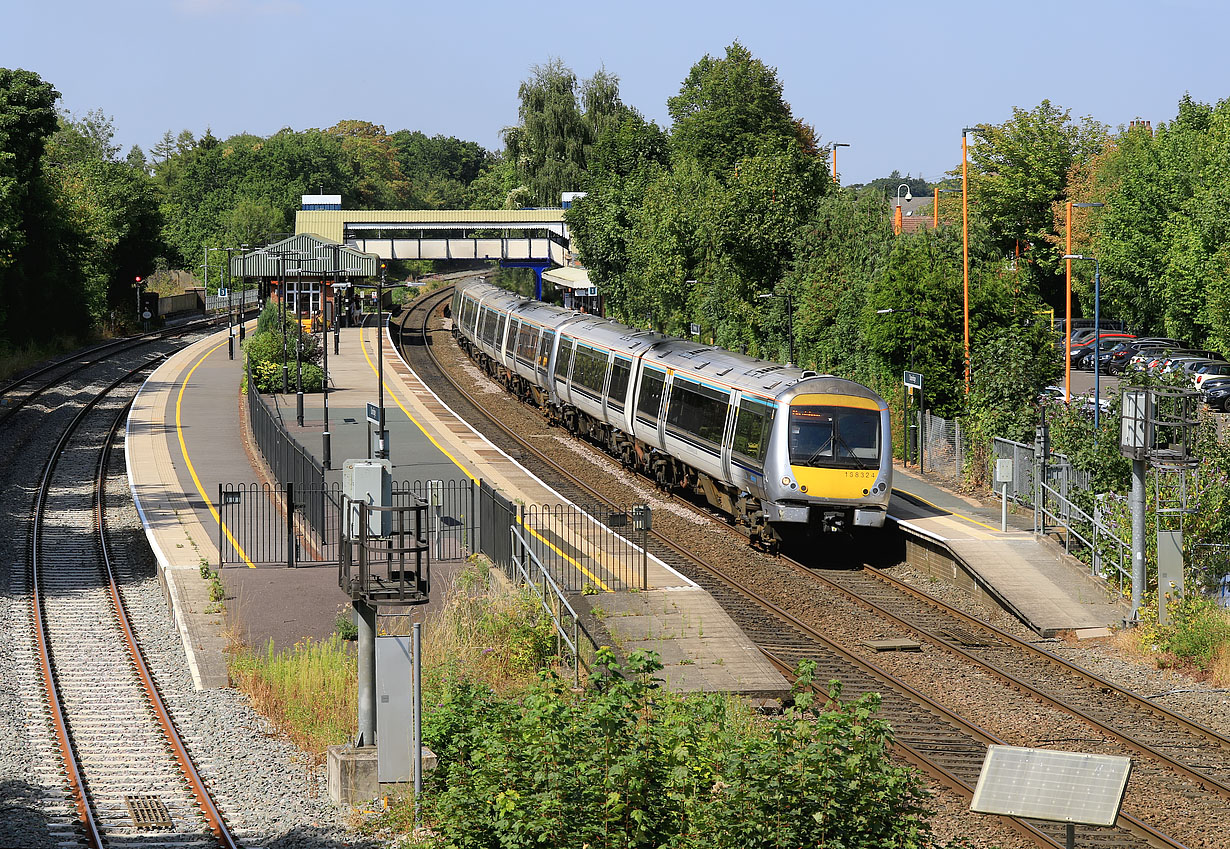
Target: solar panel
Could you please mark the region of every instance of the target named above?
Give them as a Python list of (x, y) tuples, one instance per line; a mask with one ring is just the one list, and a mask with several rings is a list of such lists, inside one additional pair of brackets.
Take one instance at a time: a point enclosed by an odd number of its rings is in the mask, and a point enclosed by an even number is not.
[(1018, 747), (991, 745), (988, 750), (971, 805), (975, 812), (1090, 825), (1110, 826), (1115, 823), (1125, 792), (1131, 765), (1131, 758)]

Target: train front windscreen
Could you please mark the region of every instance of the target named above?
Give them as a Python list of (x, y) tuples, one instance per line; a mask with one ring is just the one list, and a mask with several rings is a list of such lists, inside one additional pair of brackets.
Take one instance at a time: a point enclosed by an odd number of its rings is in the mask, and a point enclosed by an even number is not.
[(788, 449), (791, 467), (868, 470), (878, 470), (881, 446), (881, 427), (879, 410), (824, 404), (793, 404), (790, 409)]

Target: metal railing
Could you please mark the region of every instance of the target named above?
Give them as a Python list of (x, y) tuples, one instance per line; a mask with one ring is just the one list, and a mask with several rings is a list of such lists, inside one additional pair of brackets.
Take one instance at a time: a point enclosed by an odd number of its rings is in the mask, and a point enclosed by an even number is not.
[(1119, 594), (1123, 595), (1125, 586), (1131, 586), (1130, 568), (1131, 550), (1099, 517), (1092, 516), (1046, 482), (1042, 482), (1039, 487), (1041, 495), (1035, 508), (1035, 533), (1044, 534), (1051, 528), (1061, 528), (1065, 552), (1088, 562), (1092, 576), (1116, 581)]
[[(1019, 504), (1033, 508), (1036, 497), (1037, 482), (1036, 477), (1036, 446), (1000, 438), (994, 438), (990, 463), (993, 471), (996, 459), (1009, 459), (1013, 460), (1013, 479), (1009, 484), (1009, 498)], [(1065, 495), (1073, 488), (1087, 492), (1092, 486), (1092, 477), (1089, 473), (1074, 466), (1066, 455), (1053, 451), (1049, 458), (1047, 481)]]
[(227, 311), (231, 309), (237, 309), (243, 311), (259, 303), (259, 291), (255, 288), (243, 290), (237, 290), (227, 295), (206, 295), (204, 299), (204, 310), (207, 314)]
[(599, 646), (581, 622), (577, 613), (565, 597), (563, 591), (533, 550), (532, 539), (523, 529), (509, 527), (509, 567), (504, 570), (511, 580), (530, 589), (553, 624), (557, 642), (557, 654), (563, 659), (569, 659), (573, 668), (574, 682), (579, 683), (582, 665), (589, 671)]
[[(249, 563), (299, 565), (338, 562), (343, 518), (343, 496), (340, 482), (328, 483), (306, 491), (295, 484), (269, 483), (220, 483), (217, 506), (219, 515), (218, 541), (220, 566)], [(393, 481), (391, 506), (395, 508), (426, 502), (425, 531), (434, 561), (461, 561), (476, 549), (474, 489), (469, 479), (425, 481)], [(321, 525), (314, 528), (307, 519), (306, 504), (323, 503)], [(294, 502), (294, 511), (287, 511), (287, 505)]]
[(327, 502), (323, 466), (288, 433), (278, 414), (271, 410), (256, 386), (249, 367), (247, 384), (249, 421), (257, 446), (278, 483), (284, 486), (292, 483), (302, 496), (301, 504), (307, 521), (318, 536), (327, 537), (331, 529), (326, 524)]
[(519, 521), (527, 533), (528, 542), (535, 554), (569, 591), (581, 591), (588, 585), (608, 590), (648, 589), (647, 508), (643, 505), (603, 508), (596, 505), (544, 504), (523, 507)]

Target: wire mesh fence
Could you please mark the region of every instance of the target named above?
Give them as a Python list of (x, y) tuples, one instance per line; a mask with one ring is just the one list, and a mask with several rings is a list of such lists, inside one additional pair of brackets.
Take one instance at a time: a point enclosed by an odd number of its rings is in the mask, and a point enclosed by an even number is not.
[(922, 438), (922, 468), (928, 475), (952, 482), (960, 482), (963, 478), (963, 473), (968, 446), (959, 420), (945, 420), (926, 411), (923, 415)]

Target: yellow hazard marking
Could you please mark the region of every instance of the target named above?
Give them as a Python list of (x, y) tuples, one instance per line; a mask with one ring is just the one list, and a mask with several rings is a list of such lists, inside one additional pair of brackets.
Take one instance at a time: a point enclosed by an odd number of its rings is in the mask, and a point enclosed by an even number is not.
[[(435, 440), (422, 424), (405, 407), (398, 396), (386, 381), (384, 388), (386, 392), (409, 419), (429, 440), (429, 441), (476, 484), (479, 479), (470, 472), (449, 452)], [(602, 579), (595, 575), (579, 562), (564, 552), (532, 528), (526, 527), (519, 517), (518, 522), (532, 535), (559, 556), (575, 567), (604, 591), (614, 592)], [(369, 365), (378, 376), (379, 370), (368, 353), (363, 332), (368, 328), (360, 327), (360, 346)]]
[(218, 513), (211, 500), (206, 494), (187, 451), (181, 420), (181, 409), (183, 397), (188, 383), (197, 367), (227, 342), (222, 342), (210, 349), (201, 356), (184, 377), (177, 398), (175, 412), (176, 430), (181, 451), (192, 479), (202, 499), (208, 507), (211, 514), (221, 527), (226, 537), (250, 568), (256, 568)]
[(960, 513), (937, 505), (920, 496), (894, 487), (893, 492), (895, 492), (916, 500), (932, 508), (965, 520), (998, 533), (1000, 532), (1000, 528), (985, 523)]

